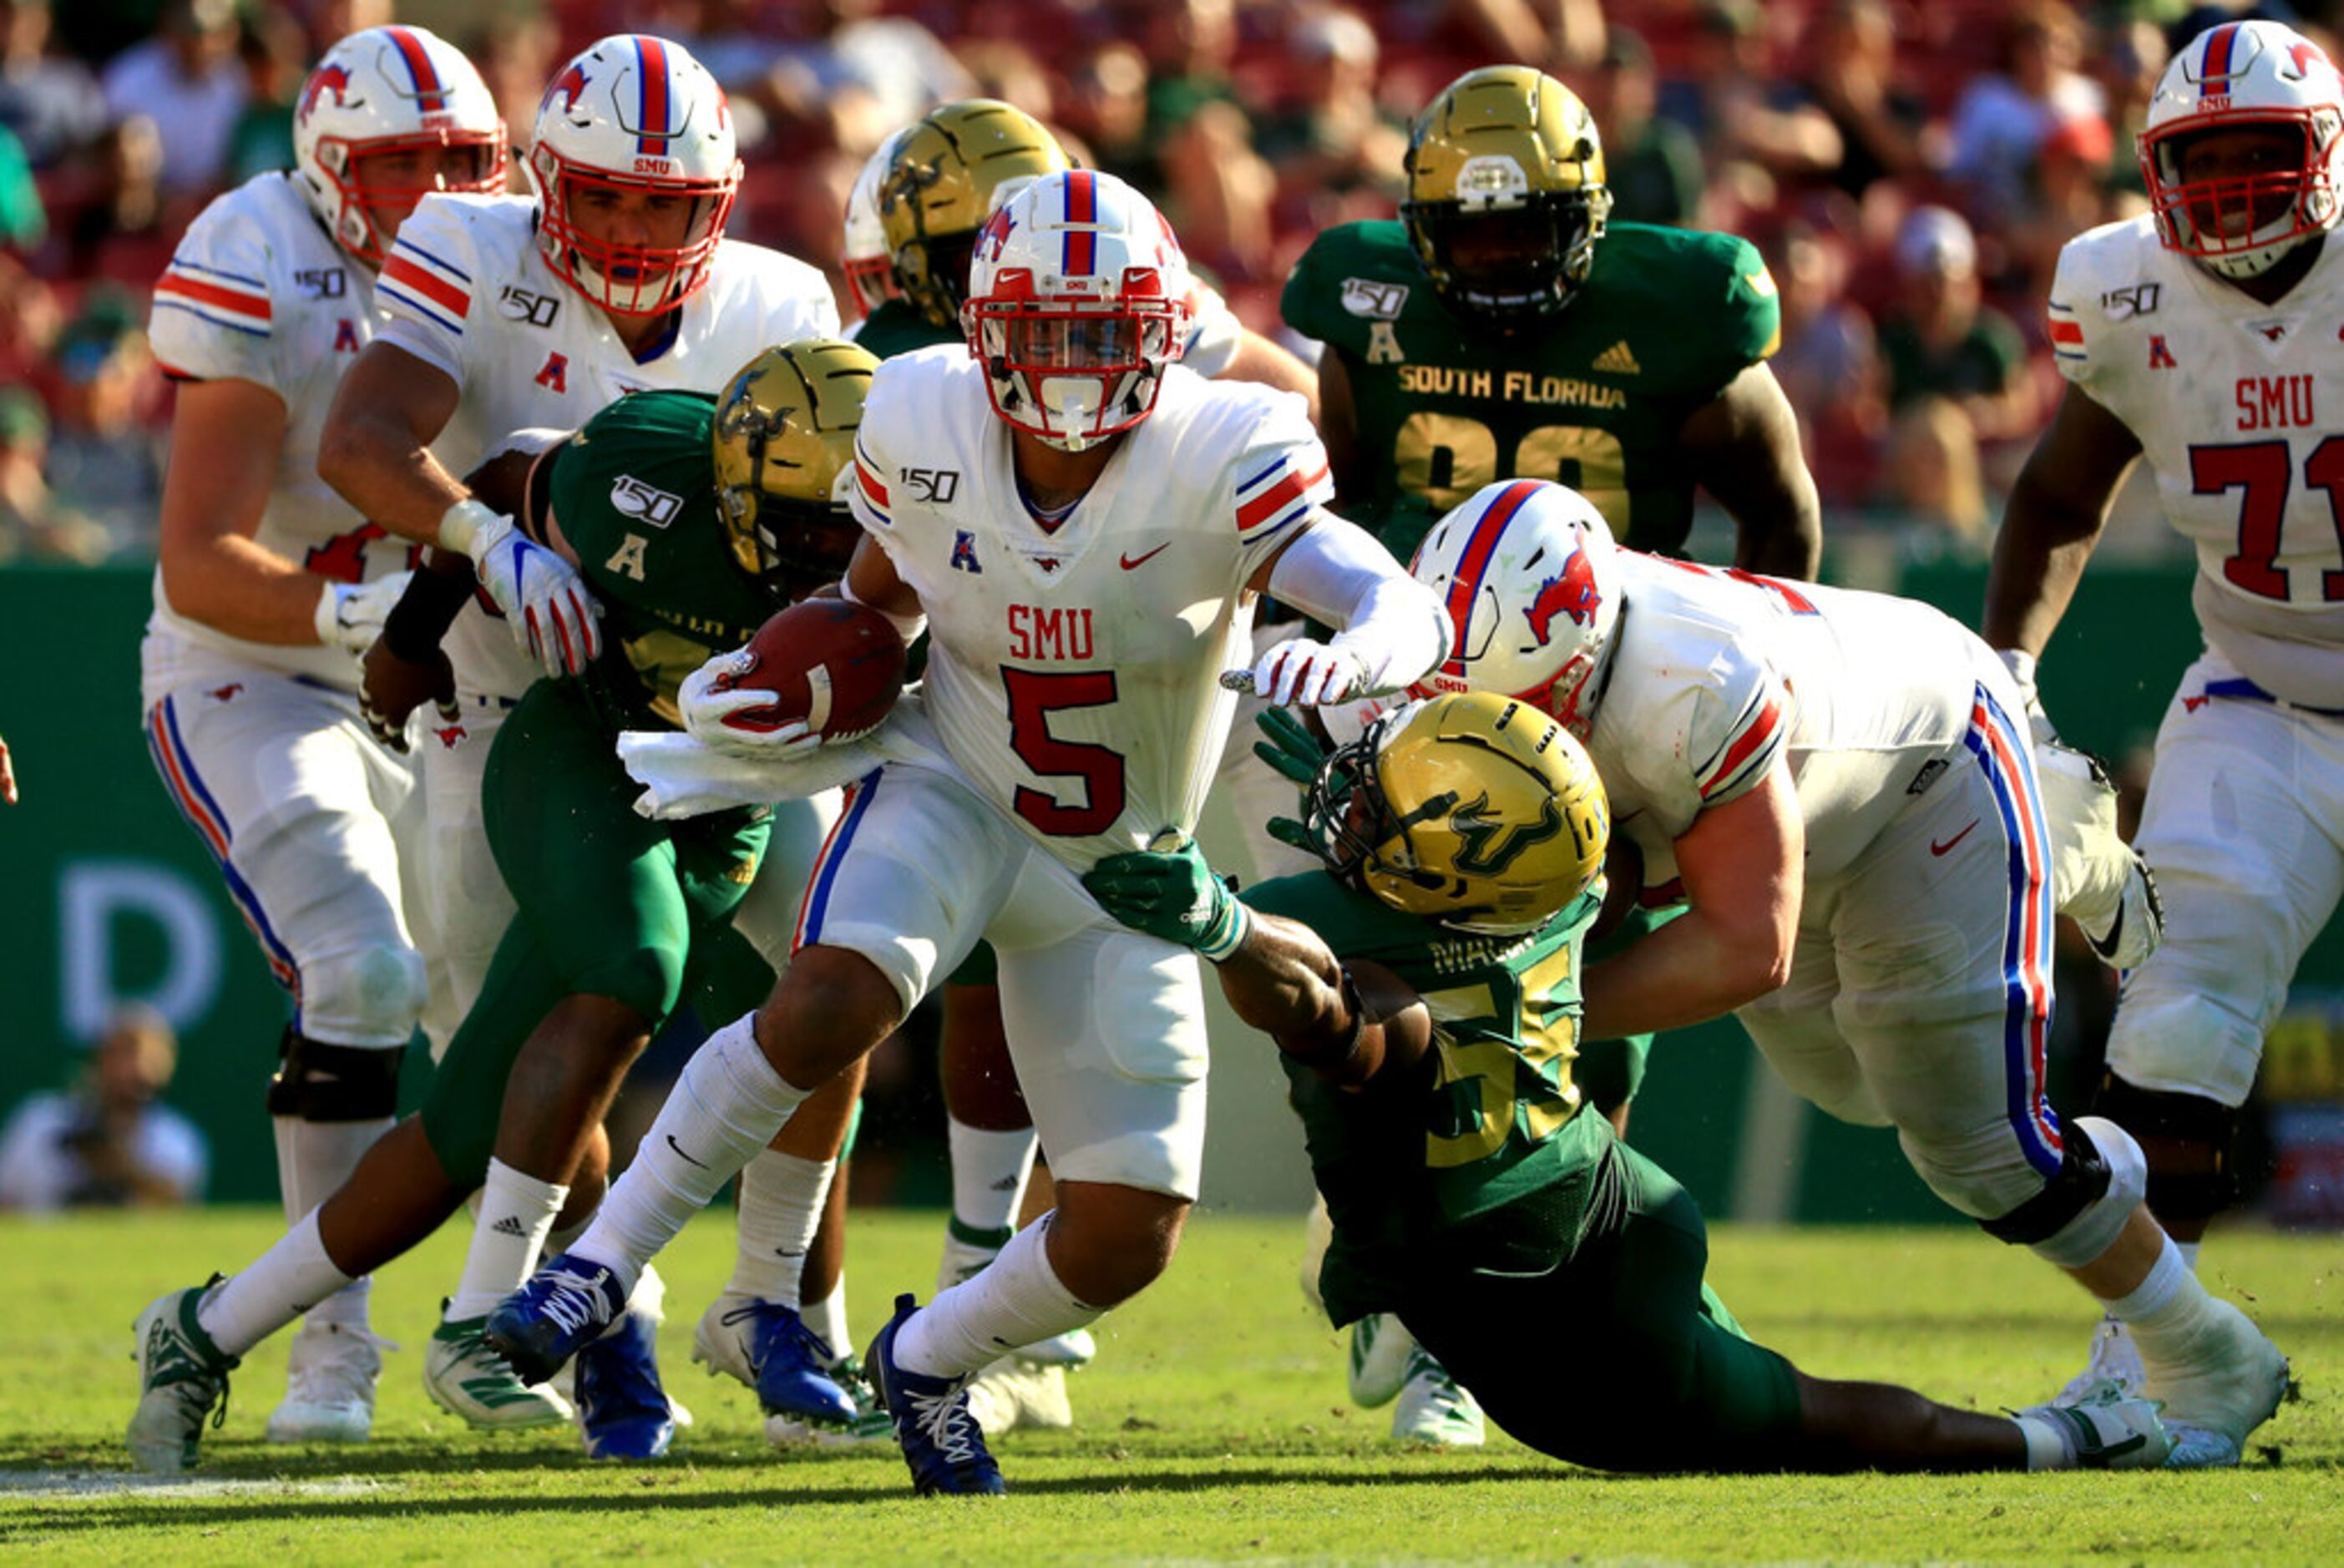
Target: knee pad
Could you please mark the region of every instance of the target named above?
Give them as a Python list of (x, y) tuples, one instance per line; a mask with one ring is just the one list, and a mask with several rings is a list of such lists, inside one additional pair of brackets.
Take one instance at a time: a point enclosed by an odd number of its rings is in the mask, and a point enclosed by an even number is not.
[(357, 1047), (404, 1047), (411, 1037), (429, 996), (425, 959), (410, 948), (377, 945), (301, 963), (300, 1016), (305, 1029), (314, 1034), (330, 1035)]
[(2053, 1264), (2072, 1270), (2099, 1258), (2117, 1239), (2146, 1190), (2146, 1161), (2137, 1144), (2119, 1126), (2095, 1116), (2073, 1119), (2066, 1127), (2061, 1168), (2036, 1196), (1999, 1219), (1980, 1222), (1984, 1229), (2007, 1244), (2026, 1245)]
[(2137, 1137), (2161, 1146), (2195, 1146), (2198, 1158), (2189, 1158), (2190, 1150), (2175, 1150), (2181, 1159), (2161, 1158), (2158, 1164), (2199, 1166), (2203, 1168), (2148, 1169), (2146, 1196), (2152, 1211), (2162, 1218), (2177, 1220), (2208, 1219), (2228, 1209), (2235, 1195), (2234, 1157), (2240, 1111), (2203, 1096), (2140, 1088), (2111, 1071), (2105, 1074), (2093, 1101), (2095, 1111)]
[(388, 1118), (396, 1115), (399, 1076), (407, 1047), (372, 1047), (329, 1044), (310, 1038), (288, 1028), (280, 1044), (280, 1067), (271, 1081), (265, 1102), (269, 1115), (315, 1123), (347, 1123)]

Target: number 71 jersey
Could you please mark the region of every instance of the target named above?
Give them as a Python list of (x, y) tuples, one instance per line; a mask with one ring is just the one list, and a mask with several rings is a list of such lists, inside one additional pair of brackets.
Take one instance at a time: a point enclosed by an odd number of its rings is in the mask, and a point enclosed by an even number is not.
[(1235, 698), (1217, 685), (1221, 670), (1249, 661), (1248, 579), (1302, 530), (1330, 492), (1327, 459), (1300, 398), (1248, 383), (1208, 382), (1177, 364), (1166, 372), (1155, 410), (1123, 437), (1100, 478), (1053, 531), (1029, 513), (1014, 470), (1011, 428), (992, 411), (985, 368), (957, 343), (890, 358), (874, 373), (858, 434), (853, 511), (930, 618), (924, 711), (965, 780), (1066, 864), (1082, 870), (1106, 855), (1137, 848), (1167, 825), (1192, 832), (1232, 718)]
[(2167, 519), (2195, 544), (2198, 564), (2193, 600), (2208, 643), (2268, 693), (2316, 707), (2335, 707), (2344, 688), (2344, 246), (2331, 237), (2308, 275), (2274, 305), (2264, 305), (2161, 246), (2148, 217), (2091, 229), (2064, 248), (2049, 300), (2049, 334), (2061, 373), (2129, 427), (2152, 468)]

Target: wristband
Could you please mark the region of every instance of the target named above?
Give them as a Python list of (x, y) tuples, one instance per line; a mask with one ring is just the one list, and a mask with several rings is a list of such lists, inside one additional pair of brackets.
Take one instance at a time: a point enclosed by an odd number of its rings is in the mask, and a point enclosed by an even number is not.
[(321, 592), (313, 611), (313, 627), (318, 644), (325, 646), (342, 646), (339, 610), (341, 601), (348, 589), (345, 585), (328, 581), (321, 583)]
[(478, 561), (485, 540), (496, 535), (499, 524), (509, 530), (510, 521), (475, 497), (469, 497), (451, 505), (440, 520), (438, 543)]
[(1997, 654), (2022, 689), (2030, 693), (2035, 690), (2039, 662), (2037, 656), (2020, 649), (2011, 648), (1997, 650)]
[(1243, 945), (1252, 930), (1253, 919), (1248, 906), (1235, 896), (1225, 893), (1225, 906), (1211, 929), (1195, 945), (1197, 955), (1209, 962), (1218, 964), (1232, 956)]

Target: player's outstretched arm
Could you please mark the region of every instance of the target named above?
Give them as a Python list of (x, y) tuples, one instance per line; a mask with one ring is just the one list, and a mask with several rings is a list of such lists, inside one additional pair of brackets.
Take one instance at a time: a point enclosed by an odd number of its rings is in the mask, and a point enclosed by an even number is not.
[(320, 437), (318, 474), (362, 513), (393, 533), (425, 543), (440, 543), (440, 525), (450, 510), (471, 494), (429, 450), (458, 408), (461, 389), (450, 375), (392, 343), (379, 340), (368, 346), (342, 379)]
[(1291, 638), (1268, 650), (1253, 671), (1253, 690), (1278, 706), (1321, 705), (1398, 691), (1428, 673), (1447, 656), (1451, 626), (1437, 594), (1414, 580), (1380, 543), (1357, 526), (1321, 510), (1303, 523), (1301, 531), (1257, 572), (1249, 588), (1268, 592), (1340, 631), (1329, 642)]
[(1759, 363), (1745, 367), (1720, 396), (1691, 415), (1680, 430), (1678, 442), (1698, 482), (1733, 515), (1738, 524), (1735, 565), (1746, 571), (1811, 581), (1819, 568), (1822, 547), (1821, 501), (1803, 458), (1795, 414), (1768, 366)]
[(1981, 632), (1989, 645), (2038, 658), (2069, 603), (2105, 522), (2115, 496), (2140, 454), (2140, 444), (2128, 427), (2080, 388), (2071, 385), (2014, 486), (1994, 548)]

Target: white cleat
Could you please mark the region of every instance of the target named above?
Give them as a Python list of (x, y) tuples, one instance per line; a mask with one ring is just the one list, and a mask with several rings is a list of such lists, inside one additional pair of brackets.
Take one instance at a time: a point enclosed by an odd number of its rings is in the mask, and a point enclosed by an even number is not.
[(2162, 1401), (2167, 1425), (2224, 1440), (2229, 1457), (2220, 1458), (2220, 1446), (2195, 1435), (2183, 1447), (2195, 1467), (2238, 1463), (2249, 1435), (2274, 1414), (2288, 1390), (2289, 1366), (2285, 1355), (2234, 1305), (2218, 1299), (2211, 1304), (2222, 1320), (2217, 1340), (2188, 1364), (2174, 1366), (2147, 1363), (2143, 1392)]
[(2145, 962), (2161, 943), (2164, 927), (2164, 915), (2160, 895), (2147, 864), (2135, 852), (2125, 878), (2114, 918), (2104, 926), (2078, 917), (2079, 926), (2096, 955), (2108, 966), (2118, 971), (2128, 971)]
[[(1098, 1344), (1089, 1330), (1077, 1328), (1014, 1350), (1013, 1358), (1070, 1370), (1080, 1370), (1096, 1359)], [(997, 1257), (1000, 1249), (965, 1240), (960, 1234), (948, 1229), (938, 1276), (938, 1292), (975, 1277)]]
[(2157, 1401), (2128, 1395), (2115, 1382), (2103, 1381), (2072, 1400), (2066, 1396), (2015, 1413), (2021, 1419), (2043, 1421), (2057, 1434), (2066, 1452), (2069, 1469), (2155, 1469), (2171, 1464), (2177, 1434), (2160, 1420)]
[(1065, 1366), (1029, 1360), (1022, 1354), (1002, 1358), (981, 1370), (968, 1385), (969, 1408), (986, 1438), (997, 1437), (1015, 1430), (1065, 1430), (1073, 1426), (1073, 1415), (1066, 1391), (1066, 1373)]
[(2121, 1321), (2105, 1315), (2094, 1327), (2092, 1345), (2086, 1367), (2072, 1378), (2050, 1403), (2061, 1405), (2081, 1402), (2103, 1384), (2112, 1383), (2126, 1394), (2137, 1394), (2147, 1382), (2139, 1351), (2127, 1327)]
[(308, 1322), (291, 1341), (288, 1394), (268, 1420), (265, 1436), (271, 1443), (358, 1442), (369, 1439), (377, 1384), (382, 1365), (381, 1351), (389, 1344), (361, 1325)]
[(216, 1426), (225, 1418), (229, 1373), (239, 1362), (220, 1351), (197, 1322), (197, 1310), (209, 1286), (174, 1290), (151, 1302), (134, 1324), (142, 1393), (125, 1436), (135, 1465), (142, 1472), (178, 1475), (197, 1462), (199, 1439), (207, 1421)]
[(1347, 1378), (1349, 1394), (1354, 1402), (1365, 1408), (1377, 1408), (1395, 1399), (1409, 1379), (1416, 1341), (1396, 1315), (1372, 1312), (1352, 1324), (1349, 1339)]
[(478, 1430), (519, 1430), (566, 1423), (575, 1419), (571, 1402), (550, 1384), (525, 1385), (504, 1358), (485, 1340), (484, 1332), (486, 1316), (437, 1325), (425, 1348), (423, 1386), (434, 1403)]
[(1478, 1401), (1430, 1355), (1417, 1347), (1409, 1359), (1409, 1374), (1396, 1404), (1391, 1433), (1393, 1441), (1452, 1448), (1480, 1447), (1485, 1442), (1485, 1419)]

